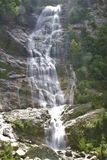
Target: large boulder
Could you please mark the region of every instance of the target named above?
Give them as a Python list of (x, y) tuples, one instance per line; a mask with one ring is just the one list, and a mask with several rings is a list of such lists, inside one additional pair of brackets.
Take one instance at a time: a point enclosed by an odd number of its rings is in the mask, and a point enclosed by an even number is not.
[(87, 113), (92, 111), (93, 109), (93, 108), (91, 103), (86, 103), (88, 104), (79, 104), (75, 106), (74, 104), (74, 106), (68, 105), (65, 106), (65, 109), (62, 115), (62, 118), (64, 122), (66, 122), (70, 120), (74, 119)]
[(47, 110), (42, 108), (43, 109), (37, 109), (27, 108), (29, 109), (21, 110), (15, 110), (11, 112), (5, 113), (4, 118), (6, 122), (14, 124), (12, 125), (15, 133), (16, 133), (17, 137), (18, 140), (23, 142), (34, 143), (32, 144), (36, 143), (37, 144), (44, 143), (45, 138), (44, 125), (46, 126), (48, 124), (45, 122), (49, 121), (50, 117)]
[(104, 109), (97, 109), (94, 111), (92, 111), (83, 115), (76, 117), (78, 118), (70, 119), (68, 117), (68, 121), (66, 120), (65, 124), (64, 122), (67, 137), (68, 139), (68, 145), (71, 146), (72, 149), (81, 149), (79, 148), (80, 144), (80, 139), (84, 138), (84, 134), (85, 128), (88, 124), (93, 124), (93, 123), (95, 120), (96, 119), (104, 113)]
[(45, 145), (40, 145), (42, 146), (36, 146), (31, 148), (26, 154), (26, 156), (27, 156), (31, 159), (35, 159), (37, 157), (41, 159), (42, 160), (48, 159), (47, 160), (49, 159), (54, 160), (59, 160), (59, 157), (56, 152), (52, 150), (52, 149)]

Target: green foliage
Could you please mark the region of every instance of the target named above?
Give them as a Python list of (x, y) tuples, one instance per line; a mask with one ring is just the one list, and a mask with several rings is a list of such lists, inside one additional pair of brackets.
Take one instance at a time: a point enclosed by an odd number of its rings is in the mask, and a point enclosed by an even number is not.
[(8, 160), (6, 159), (11, 160), (15, 160), (12, 155), (12, 147), (10, 145), (4, 144), (3, 149), (3, 150), (0, 154), (0, 158), (4, 159), (2, 160)]
[[(0, 0), (0, 20), (1, 20), (3, 24), (7, 22), (11, 24), (16, 22), (18, 19), (18, 17), (20, 13), (20, 6), (23, 5), (25, 9), (25, 13), (28, 14), (28, 13), (33, 11), (33, 7), (35, 10), (36, 4), (37, 6), (37, 1), (35, 0)], [(23, 16), (25, 16), (24, 14)]]
[(2, 144), (2, 149), (0, 153), (0, 159), (5, 160), (18, 160), (20, 159), (16, 156), (14, 157), (12, 153), (13, 151), (13, 147), (12, 149), (11, 144), (5, 143)]
[(82, 137), (79, 141), (79, 147), (82, 152), (83, 150), (86, 151), (87, 146), (86, 145), (86, 141), (84, 137)]
[(81, 21), (86, 19), (88, 11), (87, 13), (87, 9), (84, 9), (80, 7), (76, 8), (72, 8), (69, 14), (69, 19), (71, 24), (80, 23)]
[[(107, 64), (107, 26), (106, 24), (102, 24), (102, 26), (98, 25), (95, 22), (94, 18), (89, 16), (91, 16), (88, 1), (84, 0), (78, 0), (75, 8), (73, 5), (69, 14), (69, 33), (71, 41), (71, 52), (70, 56), (75, 70), (78, 82), (77, 83), (77, 91), (75, 97), (75, 103), (79, 103), (82, 104), (86, 103), (91, 102), (93, 106), (93, 109), (102, 107), (107, 108), (107, 91), (106, 93), (107, 87), (107, 76), (107, 70), (106, 72)], [(86, 19), (88, 24), (90, 25), (86, 27), (82, 27)], [(91, 85), (86, 86), (86, 83)], [(107, 11), (105, 10), (102, 12), (104, 13)], [(92, 30), (89, 30), (91, 26)]]
[[(95, 37), (90, 36), (87, 32), (83, 37), (75, 37), (71, 38), (71, 55), (72, 61), (74, 65), (74, 69), (75, 69), (78, 81), (77, 87), (76, 102), (77, 103), (83, 103), (92, 102), (93, 105), (96, 109), (95, 105), (99, 106), (100, 107), (106, 107), (107, 105), (107, 101), (105, 97), (107, 97), (107, 93), (105, 92), (105, 88), (107, 88), (103, 85), (103, 81), (107, 81), (107, 74), (106, 70), (107, 66), (107, 53), (106, 55), (107, 49), (107, 27), (106, 25), (102, 25), (104, 26), (100, 27)], [(93, 94), (93, 93), (89, 91), (94, 89), (95, 91), (96, 89), (96, 94)], [(91, 85), (87, 86), (85, 86), (85, 83), (91, 83)], [(73, 30), (70, 29), (69, 31), (73, 32), (73, 35), (76, 35)], [(99, 85), (101, 89), (99, 91)], [(98, 81), (100, 83), (95, 83)], [(82, 32), (84, 33), (84, 29)], [(84, 83), (83, 84), (83, 85), (80, 84)], [(98, 93), (103, 93), (101, 94)]]
[(73, 114), (74, 115), (70, 118), (75, 118), (83, 115), (92, 110), (92, 108), (91, 104), (88, 104), (84, 105), (80, 105), (80, 106), (75, 108)]
[(105, 112), (99, 117), (95, 117), (97, 118), (89, 121), (91, 122), (80, 122), (80, 124), (76, 125), (72, 128), (71, 128), (69, 132), (71, 133), (70, 138), (70, 142), (72, 149), (79, 149), (80, 151), (84, 151), (89, 153), (91, 151), (96, 151), (99, 158), (107, 158), (107, 151), (106, 153), (107, 145), (107, 126), (106, 128), (107, 122), (107, 112)]
[(5, 0), (0, 0), (0, 12), (5, 15), (6, 14), (8, 14), (8, 12), (12, 13), (17, 14), (17, 7), (19, 6), (20, 2), (19, 0), (7, 0), (9, 1)]
[(15, 20), (18, 14), (19, 8), (20, 0), (0, 0), (0, 20), (2, 23), (3, 24), (7, 24), (5, 23), (11, 24), (15, 23)]
[(107, 42), (107, 26), (105, 25), (104, 25), (100, 28), (99, 29), (98, 34), (94, 38), (90, 36), (88, 36), (82, 39), (83, 52), (90, 52), (92, 56), (92, 57), (89, 64), (88, 72), (90, 73), (89, 76), (94, 79), (99, 80), (106, 80), (107, 74), (106, 70), (107, 64), (107, 44), (106, 46)]
[(100, 27), (98, 35), (96, 41), (96, 48), (97, 46), (96, 50), (96, 54), (98, 54), (102, 56), (103, 56), (103, 58), (107, 57), (107, 44), (106, 46), (107, 42), (107, 25), (102, 25), (104, 26)]
[(73, 149), (77, 150), (77, 149), (81, 150), (80, 147), (80, 145), (83, 145), (79, 143), (83, 143), (79, 141), (84, 137), (84, 131), (83, 133), (84, 129), (84, 124), (79, 123), (78, 125), (73, 126), (73, 128), (69, 128), (71, 129), (67, 132), (71, 133), (67, 136), (69, 136), (69, 141), (70, 145), (72, 148)]

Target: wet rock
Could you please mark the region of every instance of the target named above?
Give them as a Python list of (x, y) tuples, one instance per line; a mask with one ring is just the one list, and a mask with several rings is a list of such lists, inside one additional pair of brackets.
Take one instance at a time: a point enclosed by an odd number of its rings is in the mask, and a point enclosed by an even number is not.
[[(19, 140), (19, 141), (24, 142), (31, 143), (29, 144), (34, 143), (32, 144), (36, 143), (38, 144), (39, 143), (44, 143), (44, 139), (45, 135), (44, 130), (44, 126), (47, 121), (50, 117), (48, 113), (47, 109), (37, 109), (27, 108), (29, 109), (21, 110), (16, 110), (6, 113), (5, 113), (4, 117), (5, 121), (9, 122), (7, 123), (12, 123), (13, 125), (14, 132), (15, 132)], [(34, 138), (35, 137), (37, 138)]]
[(90, 154), (93, 155), (97, 155), (97, 152), (95, 151), (90, 151)]
[(17, 149), (15, 154), (19, 156), (20, 157), (25, 158), (26, 156), (25, 155), (29, 149), (31, 147), (23, 143), (19, 143), (18, 145), (18, 149)]
[(75, 153), (74, 156), (74, 158), (81, 158), (80, 154), (79, 153)]
[(11, 143), (11, 145), (13, 149), (13, 150), (17, 150), (19, 146), (18, 142), (13, 142), (15, 143)]
[(11, 138), (10, 133), (10, 128), (4, 128), (3, 132), (3, 136), (6, 136)]
[(62, 151), (58, 151), (56, 152), (60, 155), (63, 155), (63, 152)]
[(29, 158), (35, 159), (37, 157), (41, 159), (45, 159), (43, 160), (47, 159), (50, 159), (51, 157), (51, 160), (59, 160), (59, 157), (56, 152), (52, 150), (52, 149), (45, 145), (40, 145), (42, 146), (36, 146), (32, 148), (28, 151), (26, 155), (30, 157)]
[(16, 151), (16, 155), (18, 155), (20, 157), (24, 157), (26, 153), (27, 152), (23, 151), (24, 150), (20, 148)]
[(23, 45), (24, 44), (26, 43), (28, 36), (21, 28), (16, 28), (12, 29), (12, 30), (8, 32), (13, 38), (14, 39)]
[(68, 157), (64, 156), (61, 160), (74, 160), (73, 157)]
[(67, 157), (72, 157), (72, 151), (71, 150), (67, 150), (65, 154)]
[[(41, 160), (41, 159), (37, 157), (33, 160)], [(47, 158), (47, 160), (48, 160), (48, 159)]]
[(24, 160), (29, 160), (29, 157), (25, 157), (27, 158), (24, 158)]
[(86, 155), (85, 152), (80, 152), (80, 156), (83, 157), (87, 156)]
[(15, 142), (16, 140), (14, 132), (13, 134), (13, 129), (11, 124), (5, 122), (4, 118), (2, 114), (0, 114), (0, 141), (3, 142)]
[(22, 75), (16, 74), (17, 73), (11, 74), (9, 72), (9, 78), (12, 79), (25, 78), (27, 76), (23, 74)]
[(3, 109), (3, 107), (0, 103), (0, 111), (4, 110)]
[(65, 149), (67, 150), (71, 150), (71, 147), (70, 146)]
[(104, 111), (104, 109), (96, 109), (96, 110), (83, 115), (84, 116), (80, 116), (74, 119), (73, 119), (66, 121), (65, 125), (66, 133), (68, 137), (68, 146), (69, 144), (72, 148), (76, 148), (78, 144), (78, 142), (75, 134), (78, 129), (80, 129), (80, 126), (84, 125), (86, 122), (89, 123), (91, 119), (92, 122), (92, 118), (94, 120), (97, 116), (98, 118), (100, 114), (101, 115)]
[(91, 160), (97, 160), (99, 159), (95, 156), (94, 156), (89, 159)]
[(90, 155), (87, 155), (88, 160), (89, 159), (93, 156), (89, 154)]

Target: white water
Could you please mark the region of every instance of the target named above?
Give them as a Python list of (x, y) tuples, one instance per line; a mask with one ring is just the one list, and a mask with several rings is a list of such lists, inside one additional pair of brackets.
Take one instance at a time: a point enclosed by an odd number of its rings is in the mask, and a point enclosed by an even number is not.
[(13, 133), (13, 130), (11, 124), (5, 122), (4, 118), (2, 114), (0, 114), (0, 141), (8, 142), (12, 142), (10, 143), (15, 142), (16, 142), (16, 139)]
[[(28, 53), (29, 51), (28, 66), (29, 78), (31, 83), (33, 95), (33, 99), (38, 105), (43, 107), (47, 107), (51, 116), (51, 122), (48, 129), (46, 131), (46, 143), (51, 147), (54, 149), (64, 149), (65, 147), (65, 132), (64, 127), (60, 118), (60, 116), (64, 108), (64, 96), (59, 83), (55, 66), (55, 61), (51, 56), (52, 48), (54, 44), (61, 40), (62, 34), (63, 32), (61, 27), (60, 18), (61, 9), (60, 5), (56, 5), (58, 6), (48, 6), (44, 9), (39, 17), (36, 25), (35, 30), (29, 37), (28, 42)], [(54, 54), (58, 53), (56, 52), (57, 48), (54, 48)]]

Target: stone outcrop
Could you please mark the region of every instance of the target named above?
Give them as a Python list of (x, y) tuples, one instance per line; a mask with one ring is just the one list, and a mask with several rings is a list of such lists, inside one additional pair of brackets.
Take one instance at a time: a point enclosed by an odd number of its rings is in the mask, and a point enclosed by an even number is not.
[(31, 88), (26, 75), (27, 65), (26, 61), (27, 55), (26, 43), (28, 35), (27, 37), (27, 35), (24, 31), (18, 28), (17, 29), (13, 29), (10, 31), (8, 30), (4, 27), (0, 32), (0, 48), (3, 48), (1, 49), (0, 50), (0, 106), (1, 104), (0, 110), (2, 111), (6, 111), (18, 108), (22, 108), (33, 107), (32, 100), (31, 96), (32, 98)]
[[(78, 134), (78, 130), (81, 130), (83, 126), (87, 125), (85, 124), (90, 124), (97, 118), (103, 114), (105, 110), (103, 109), (95, 109), (97, 110), (87, 112), (82, 115), (78, 116), (78, 113), (76, 117), (76, 114), (74, 119), (74, 117), (72, 117), (74, 111), (75, 113), (75, 109), (71, 109), (73, 108), (69, 109), (69, 111), (68, 120), (67, 117), (65, 118), (64, 122), (66, 133), (68, 140), (68, 146), (72, 146), (70, 147), (75, 149), (75, 144), (78, 143), (78, 138), (77, 140), (78, 135), (75, 134)], [(70, 120), (70, 116), (71, 114), (71, 118)], [(63, 118), (64, 120), (64, 117)]]
[(27, 108), (29, 109), (21, 110), (14, 110), (10, 112), (5, 113), (4, 116), (5, 121), (11, 124), (12, 124), (14, 131), (17, 136), (17, 137), (19, 140), (20, 141), (32, 143), (44, 143), (44, 139), (45, 135), (44, 130), (44, 126), (45, 126), (48, 124), (45, 122), (49, 121), (50, 117), (47, 110), (45, 109), (37, 109)]
[(10, 30), (5, 28), (1, 28), (0, 33), (0, 47), (5, 50), (5, 52), (16, 57), (27, 57), (27, 52), (25, 44), (27, 40), (27, 36), (28, 37), (26, 33), (22, 30), (17, 28), (15, 29)]
[(27, 156), (32, 159), (36, 158), (37, 157), (41, 159), (42, 160), (46, 159), (50, 159), (51, 156), (51, 160), (59, 160), (59, 158), (58, 154), (47, 146), (46, 145), (42, 145), (40, 146), (35, 146), (30, 149), (26, 154), (26, 156)]
[(38, 143), (36, 144), (44, 143), (44, 139), (45, 135), (44, 130), (44, 126), (46, 127), (50, 118), (50, 117), (47, 110), (45, 109), (34, 109), (30, 108), (28, 109), (18, 110), (14, 110), (10, 112), (4, 112), (0, 114), (0, 141), (9, 142), (13, 142), (11, 143), (18, 141), (26, 142), (31, 144), (32, 143)]

